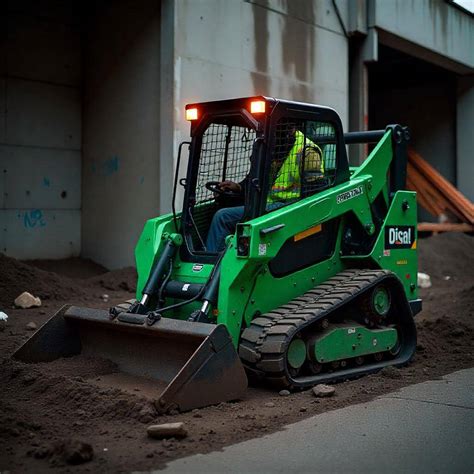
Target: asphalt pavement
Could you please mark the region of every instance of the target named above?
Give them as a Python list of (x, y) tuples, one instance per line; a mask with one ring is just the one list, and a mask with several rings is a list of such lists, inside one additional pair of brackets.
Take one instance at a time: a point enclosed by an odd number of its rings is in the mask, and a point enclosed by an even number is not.
[(350, 406), (315, 416), (287, 426), (282, 431), (229, 446), (218, 452), (195, 455), (170, 462), (165, 469), (157, 472), (174, 473), (331, 473), (381, 473), (474, 473), (474, 368), (456, 372), (439, 379), (410, 386), (363, 404)]

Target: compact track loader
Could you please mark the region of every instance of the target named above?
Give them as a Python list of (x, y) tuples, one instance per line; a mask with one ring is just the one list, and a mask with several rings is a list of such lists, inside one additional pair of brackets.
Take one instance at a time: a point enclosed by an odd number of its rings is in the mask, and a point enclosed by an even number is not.
[[(253, 97), (187, 105), (186, 117), (191, 123), (191, 141), (180, 144), (173, 193), (173, 212), (147, 221), (136, 247), (137, 298), (107, 311), (69, 306), (63, 308), (14, 354), (20, 360), (36, 362), (83, 354), (114, 360), (119, 370), (140, 379), (153, 381), (157, 408), (163, 412), (172, 409), (185, 410), (242, 397), (247, 387), (247, 376), (266, 380), (275, 386), (295, 390), (310, 387), (318, 383), (340, 381), (372, 373), (386, 366), (401, 366), (409, 362), (416, 348), (416, 333), (413, 316), (422, 309), (417, 294), (417, 210), (415, 193), (405, 190), (408, 130), (398, 125), (389, 125), (385, 130), (343, 133), (340, 117), (331, 108), (264, 97)], [(357, 143), (375, 144), (367, 159), (359, 167), (349, 167), (345, 146)], [(228, 234), (214, 250), (209, 244), (211, 232), (224, 230)], [(183, 147), (189, 148), (186, 178), (178, 178)], [(185, 188), (181, 213), (176, 211), (174, 204), (178, 186)], [(231, 208), (238, 217), (235, 223), (217, 219)]]

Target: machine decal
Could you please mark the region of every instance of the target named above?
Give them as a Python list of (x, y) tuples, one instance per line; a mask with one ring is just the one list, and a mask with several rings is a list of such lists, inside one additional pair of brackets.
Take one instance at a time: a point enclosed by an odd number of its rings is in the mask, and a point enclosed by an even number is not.
[(385, 229), (385, 249), (411, 249), (416, 244), (415, 235), (415, 226), (387, 226)]
[(358, 186), (358, 187), (340, 194), (336, 197), (336, 203), (339, 204), (355, 197), (359, 196), (363, 194), (363, 188), (362, 186)]
[(195, 272), (199, 272), (203, 269), (203, 265), (201, 264), (194, 264), (192, 268), (192, 271)]
[(265, 256), (267, 252), (267, 246), (264, 242), (264, 244), (259, 244), (258, 253), (259, 256)]

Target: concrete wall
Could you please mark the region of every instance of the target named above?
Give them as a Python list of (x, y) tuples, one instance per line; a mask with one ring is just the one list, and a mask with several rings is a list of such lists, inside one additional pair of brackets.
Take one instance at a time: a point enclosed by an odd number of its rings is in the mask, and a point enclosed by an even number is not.
[[(186, 103), (260, 94), (285, 99), (308, 102), (331, 106), (337, 110), (346, 126), (348, 117), (348, 42), (331, 0), (305, 1), (283, 0), (233, 0), (229, 1), (211, 0), (180, 0), (175, 3), (175, 152), (178, 143), (188, 137), (189, 127), (184, 118), (184, 107)], [(337, 1), (343, 22), (347, 24), (348, 18), (347, 2)]]
[(443, 0), (368, 0), (368, 27), (374, 26), (378, 30), (380, 40), (385, 44), (426, 60), (461, 74), (471, 73), (474, 66), (474, 38), (473, 17)]
[(1, 7), (0, 78), (0, 252), (19, 258), (61, 258), (80, 254), (81, 160), (81, 57), (80, 34), (73, 2), (44, 1), (39, 3), (24, 1), (3, 1)]
[(168, 159), (159, 155), (160, 65), (160, 21), (159, 2), (155, 0), (124, 0), (92, 4), (87, 13), (84, 35), (85, 74), (84, 78), (83, 167), (82, 236), (82, 256), (91, 258), (109, 268), (116, 268), (134, 263), (133, 248), (146, 220), (159, 213), (159, 190), (162, 182), (168, 180), (170, 176), (159, 176), (159, 161)]
[(460, 191), (466, 195), (470, 200), (474, 202), (474, 135), (473, 131), (474, 127), (474, 76), (458, 78), (457, 91), (457, 123), (456, 132), (457, 166), (457, 185)]

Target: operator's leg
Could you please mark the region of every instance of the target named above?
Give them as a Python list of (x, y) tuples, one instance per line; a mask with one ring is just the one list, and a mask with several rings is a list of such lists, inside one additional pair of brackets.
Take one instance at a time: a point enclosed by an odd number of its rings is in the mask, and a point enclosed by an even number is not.
[(236, 224), (242, 219), (244, 212), (244, 206), (236, 206), (238, 207), (224, 208), (217, 211), (213, 217), (209, 230), (206, 242), (206, 248), (208, 252), (216, 252), (221, 251), (224, 247), (226, 236), (235, 232)]

